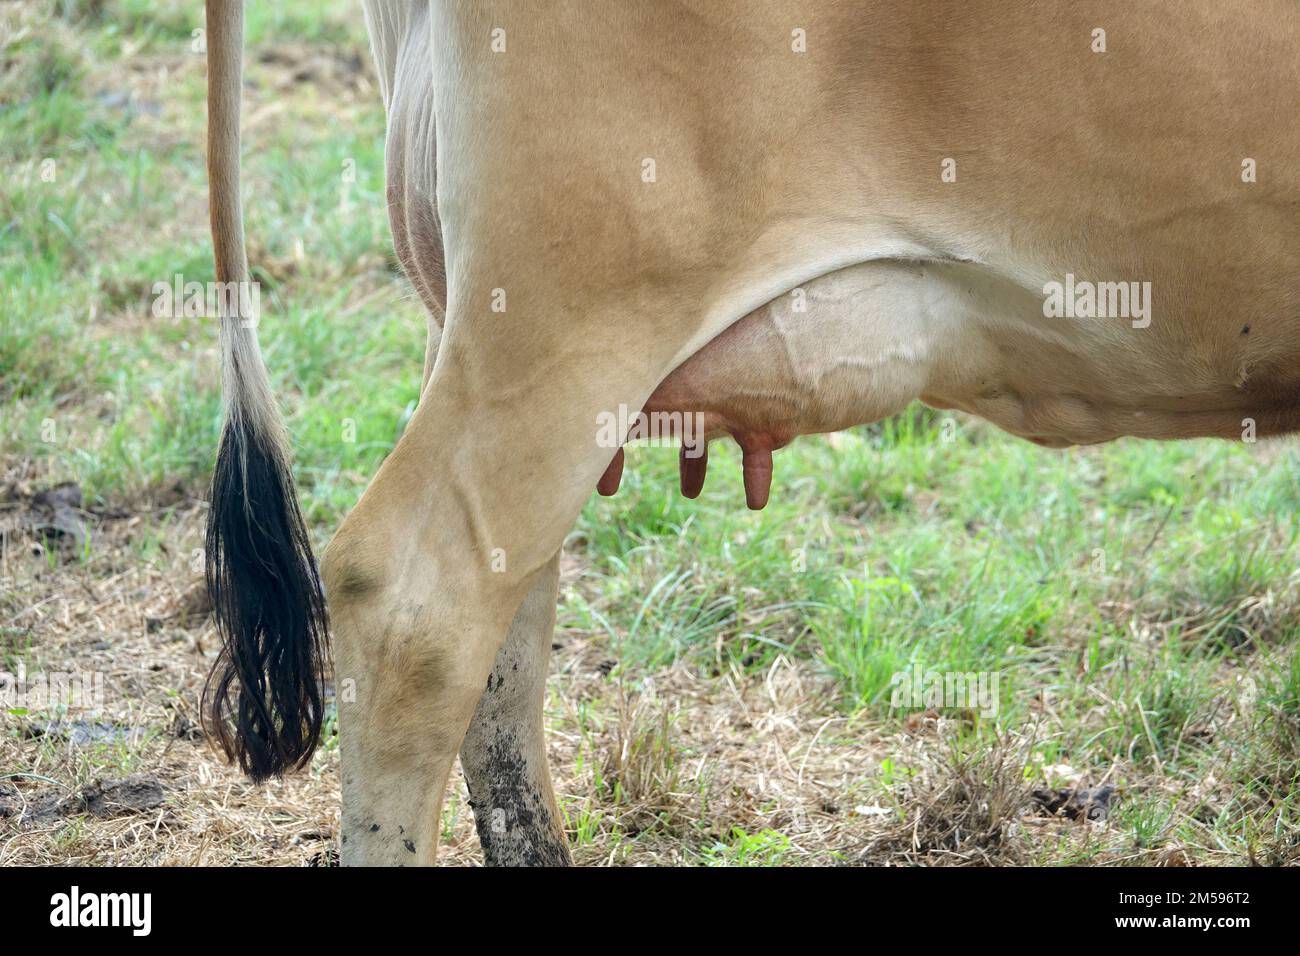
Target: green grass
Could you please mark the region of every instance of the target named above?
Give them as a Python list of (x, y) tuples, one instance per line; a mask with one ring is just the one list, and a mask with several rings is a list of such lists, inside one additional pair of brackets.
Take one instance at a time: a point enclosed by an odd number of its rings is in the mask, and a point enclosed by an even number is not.
[[(1140, 848), (1174, 837), (1262, 858), (1300, 833), (1296, 786), (1300, 742), (1300, 598), (1296, 568), (1300, 484), (1297, 445), (1126, 442), (1054, 453), (919, 405), (895, 419), (830, 440), (805, 437), (777, 455), (772, 504), (760, 514), (745, 511), (736, 450), (717, 446), (705, 494), (695, 503), (679, 497), (673, 451), (632, 447), (620, 495), (588, 504), (568, 542), (587, 568), (560, 608), (560, 626), (607, 637), (625, 675), (684, 661), (704, 675), (765, 670), (780, 654), (808, 661), (833, 682), (840, 707), (895, 726), (902, 716), (888, 707), (891, 675), (908, 668), (1000, 674), (1000, 709), (988, 732), (1047, 721), (1035, 753), (1046, 762), (1189, 782), (1214, 772), (1225, 791), (1214, 798), (1158, 794), (1136, 800), (1116, 819)], [(194, 3), (112, 0), (33, 5), (62, 14), (3, 51), (13, 64), (0, 81), (0, 281), (0, 465), (28, 462), (48, 481), (79, 481), (92, 504), (130, 505), (182, 490), (201, 497), (215, 449), (221, 411), (211, 322), (151, 316), (152, 283), (213, 278), (205, 206), (202, 60), (189, 49), (201, 13)], [(305, 94), (306, 122), (246, 120), (244, 175), (254, 271), (263, 284), (262, 346), (296, 444), (296, 467), (307, 516), (322, 543), (394, 443), (419, 391), (424, 313), (394, 268), (383, 199), (383, 110), (373, 92), (341, 103)], [(365, 57), (365, 34), (352, 9), (300, 1), (250, 6), (247, 115), (255, 118), (281, 76), (257, 54), (275, 44), (328, 44)], [(704, 863), (778, 863), (789, 849), (778, 833), (739, 833), (704, 851)], [(124, 57), (171, 70), (160, 111), (125, 109), (104, 93), (135, 93)], [(578, 803), (568, 811), (588, 829), (599, 825), (599, 811)], [(346, 159), (358, 170), (345, 204), (339, 172)]]
[[(17, 63), (0, 94), (0, 148), (19, 171), (0, 188), (0, 393), (5, 452), (32, 458), (53, 475), (80, 482), (92, 501), (132, 499), (177, 482), (198, 490), (211, 466), (221, 413), (214, 364), (215, 329), (204, 320), (152, 316), (153, 283), (213, 279), (206, 227), (202, 59), (188, 49), (193, 4), (106, 4), (64, 4), (70, 17), (31, 34), (6, 51)], [(354, 124), (274, 124), (245, 157), (249, 234), (264, 242), (253, 268), (263, 287), (265, 353), (299, 448), (298, 464), (311, 513), (324, 524), (337, 521), (394, 440), (403, 411), (417, 395), (424, 321), (391, 268), (382, 184), (382, 110), (373, 103)], [(252, 46), (278, 37), (344, 43), (361, 56), (365, 40), (339, 11), (323, 19), (310, 3), (255, 7), (247, 29)], [(112, 70), (124, 43), (166, 65), (187, 102), (154, 115), (126, 110), (101, 94), (136, 95)], [(343, 158), (354, 160), (357, 176), (345, 205), (340, 200)], [(270, 72), (250, 56), (249, 81), (267, 84)], [(89, 19), (99, 31), (92, 50), (77, 48)]]
[(726, 842), (720, 841), (706, 848), (701, 855), (705, 866), (739, 867), (770, 866), (780, 865), (790, 853), (790, 839), (779, 833), (768, 829), (750, 834), (739, 828), (734, 828)]

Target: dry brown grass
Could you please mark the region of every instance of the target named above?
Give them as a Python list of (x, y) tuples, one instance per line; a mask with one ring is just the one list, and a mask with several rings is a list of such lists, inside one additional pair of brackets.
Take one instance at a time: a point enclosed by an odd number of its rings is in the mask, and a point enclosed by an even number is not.
[[(6, 535), (0, 557), (0, 625), (9, 649), (25, 652), (28, 671), (89, 670), (105, 674), (105, 707), (92, 719), (122, 729), (122, 740), (85, 744), (30, 732), (40, 715), (7, 715), (0, 747), (8, 793), (30, 803), (51, 793), (71, 796), (94, 781), (147, 773), (164, 787), (164, 804), (150, 811), (106, 818), (77, 813), (32, 824), (0, 817), (0, 864), (78, 863), (101, 864), (303, 865), (334, 843), (338, 825), (338, 751), (324, 749), (308, 773), (254, 788), (217, 756), (197, 731), (197, 696), (216, 645), (211, 623), (194, 602), (199, 575), (193, 561), (205, 513), (201, 503), (185, 503), (139, 513), (84, 516), (92, 544), (84, 557), (25, 533)], [(736, 832), (777, 830), (791, 840), (790, 861), (832, 862), (880, 839), (880, 818), (859, 810), (891, 742), (873, 727), (836, 710), (831, 689), (805, 666), (781, 659), (763, 675), (702, 678), (683, 664), (652, 675), (610, 677), (608, 647), (590, 635), (560, 632), (550, 693), (551, 760), (576, 843), (575, 856), (583, 863), (680, 863)], [(444, 862), (466, 864), (480, 859), (461, 783), (448, 801)], [(565, 577), (578, 580), (582, 569), (570, 562)], [(5, 516), (11, 526), (19, 507), (11, 500)]]
[[(591, 865), (733, 862), (726, 849), (740, 836), (774, 831), (789, 842), (769, 862), (910, 865), (1022, 864), (1054, 859), (1171, 864), (1235, 860), (1221, 847), (1188, 845), (1167, 835), (1141, 847), (1107, 821), (1083, 822), (1044, 817), (1031, 800), (1032, 782), (1051, 779), (1053, 786), (1090, 786), (1122, 777), (1126, 796), (1167, 797), (1189, 808), (1241, 800), (1240, 774), (1190, 781), (1139, 761), (1119, 763), (1102, 779), (1086, 779), (1066, 767), (1035, 767), (1029, 751), (1039, 728), (971, 745), (969, 723), (920, 714), (900, 723), (842, 712), (835, 688), (808, 663), (780, 657), (764, 673), (706, 676), (683, 662), (651, 674), (615, 669), (607, 640), (591, 633), (559, 631), (549, 695), (550, 757), (578, 862)], [(201, 502), (139, 503), (135, 509), (83, 514), (90, 540), (85, 552), (16, 528), (26, 495), (47, 475), (7, 474), (0, 567), (0, 634), (6, 667), (21, 653), (29, 671), (90, 670), (104, 673), (107, 700), (93, 719), (121, 731), (118, 738), (90, 744), (32, 731), (49, 715), (6, 714), (0, 739), (0, 807), (74, 796), (98, 781), (145, 774), (160, 781), (165, 795), (160, 807), (102, 817), (78, 811), (33, 820), (0, 815), (0, 864), (85, 863), (101, 865), (305, 865), (332, 849), (338, 828), (338, 752), (330, 746), (320, 751), (309, 772), (259, 788), (251, 785), (216, 755), (197, 730), (197, 697), (217, 642), (200, 595), (197, 556), (205, 510)], [(1277, 746), (1248, 750), (1265, 796), (1286, 787), (1296, 754), (1295, 727), (1284, 711), (1267, 728), (1253, 727), (1237, 712), (1223, 714), (1213, 733), (1275, 734)], [(443, 863), (473, 865), (481, 858), (458, 774), (445, 810)], [(1275, 863), (1296, 859), (1284, 835), (1259, 834), (1257, 860)], [(584, 588), (584, 567), (572, 558), (565, 564), (564, 587)]]

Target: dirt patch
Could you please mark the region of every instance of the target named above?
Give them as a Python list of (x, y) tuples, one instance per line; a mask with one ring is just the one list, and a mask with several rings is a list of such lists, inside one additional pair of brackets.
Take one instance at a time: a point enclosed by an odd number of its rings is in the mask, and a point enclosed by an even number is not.
[(1092, 788), (1035, 789), (1031, 795), (1045, 816), (1062, 816), (1070, 820), (1103, 821), (1109, 816), (1116, 789), (1111, 784)]
[(142, 728), (126, 726), (105, 721), (55, 719), (32, 721), (25, 729), (25, 737), (55, 739), (79, 748), (94, 744), (128, 743), (138, 740), (142, 734)]
[(150, 810), (160, 806), (164, 799), (163, 787), (157, 778), (149, 774), (136, 774), (120, 780), (97, 780), (71, 795), (62, 794), (46, 786), (28, 794), (13, 784), (0, 792), (0, 818), (11, 818), (16, 825), (40, 825), (56, 819), (86, 813), (101, 820)]
[(272, 47), (264, 48), (257, 52), (255, 60), (264, 70), (262, 74), (274, 88), (284, 90), (299, 84), (310, 84), (318, 95), (341, 95), (370, 96), (375, 89), (373, 62), (361, 50), (301, 43), (281, 42)]
[(82, 504), (82, 490), (74, 483), (62, 483), (27, 496), (15, 495), (16, 499), (5, 502), (5, 511), (0, 513), (0, 538), (23, 534), (31, 535), (43, 547), (74, 554), (84, 546), (87, 535)]

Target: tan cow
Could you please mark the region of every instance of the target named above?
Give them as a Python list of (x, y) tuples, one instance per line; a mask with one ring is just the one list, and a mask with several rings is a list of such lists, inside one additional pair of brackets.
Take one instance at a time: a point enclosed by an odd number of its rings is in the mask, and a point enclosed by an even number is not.
[[(878, 420), (916, 400), (973, 413), (1046, 446), (1092, 443), (1127, 435), (1161, 438), (1279, 434), (1300, 427), (1300, 309), (1297, 285), (1299, 9), (1293, 0), (1190, 0), (1020, 4), (1014, 0), (807, 2), (693, 0), (373, 3), (365, 9), (388, 113), (388, 193), (395, 248), (431, 314), (423, 396), (405, 433), (331, 543), (322, 564), (335, 638), (343, 763), (343, 860), (348, 863), (432, 863), (441, 803), (452, 761), (460, 752), (488, 862), (550, 863), (569, 859), (546, 768), (541, 711), (561, 543), (595, 483), (612, 492), (623, 461), (595, 424), (623, 409), (702, 414), (707, 437), (730, 434), (743, 446), (748, 504), (766, 502), (773, 451), (797, 436)], [(316, 679), (325, 616), (253, 330), (224, 321), (229, 416), (213, 490), (209, 573), (228, 654), (214, 677), (213, 714), (231, 751), (257, 779), (308, 760), (321, 719)], [(239, 6), (209, 0), (210, 158), (214, 241), (220, 280), (245, 278), (238, 189)], [(683, 454), (683, 491), (698, 493), (706, 459)]]

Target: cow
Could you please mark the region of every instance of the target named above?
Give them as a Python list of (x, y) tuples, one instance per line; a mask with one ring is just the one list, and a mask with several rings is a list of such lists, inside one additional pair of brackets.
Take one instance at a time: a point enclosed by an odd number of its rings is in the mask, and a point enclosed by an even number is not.
[[(623, 449), (596, 425), (625, 409), (698, 422), (697, 440), (682, 443), (681, 491), (699, 494), (709, 441), (728, 435), (742, 446), (746, 504), (762, 508), (770, 494), (774, 452), (796, 437), (880, 420), (914, 401), (970, 413), (1046, 447), (1133, 437), (1280, 435), (1300, 428), (1300, 339), (1296, 93), (1300, 88), (1300, 10), (1292, 0), (1057, 3), (717, 0), (479, 2), (368, 0), (364, 9), (387, 115), (386, 191), (396, 255), (430, 313), (421, 398), (404, 432), (316, 565), (295, 499), (286, 444), (251, 323), (222, 317), (226, 418), (213, 480), (206, 570), (224, 650), (206, 689), (208, 720), (229, 755), (256, 781), (305, 765), (320, 735), (328, 608), (339, 700), (342, 791), (341, 859), (346, 864), (432, 864), (443, 795), (459, 753), (488, 864), (565, 864), (570, 858), (548, 773), (542, 709), (562, 543), (593, 487), (613, 494), (624, 465)], [(218, 280), (247, 280), (238, 184), (241, 4), (208, 0), (209, 160), (212, 230)]]

